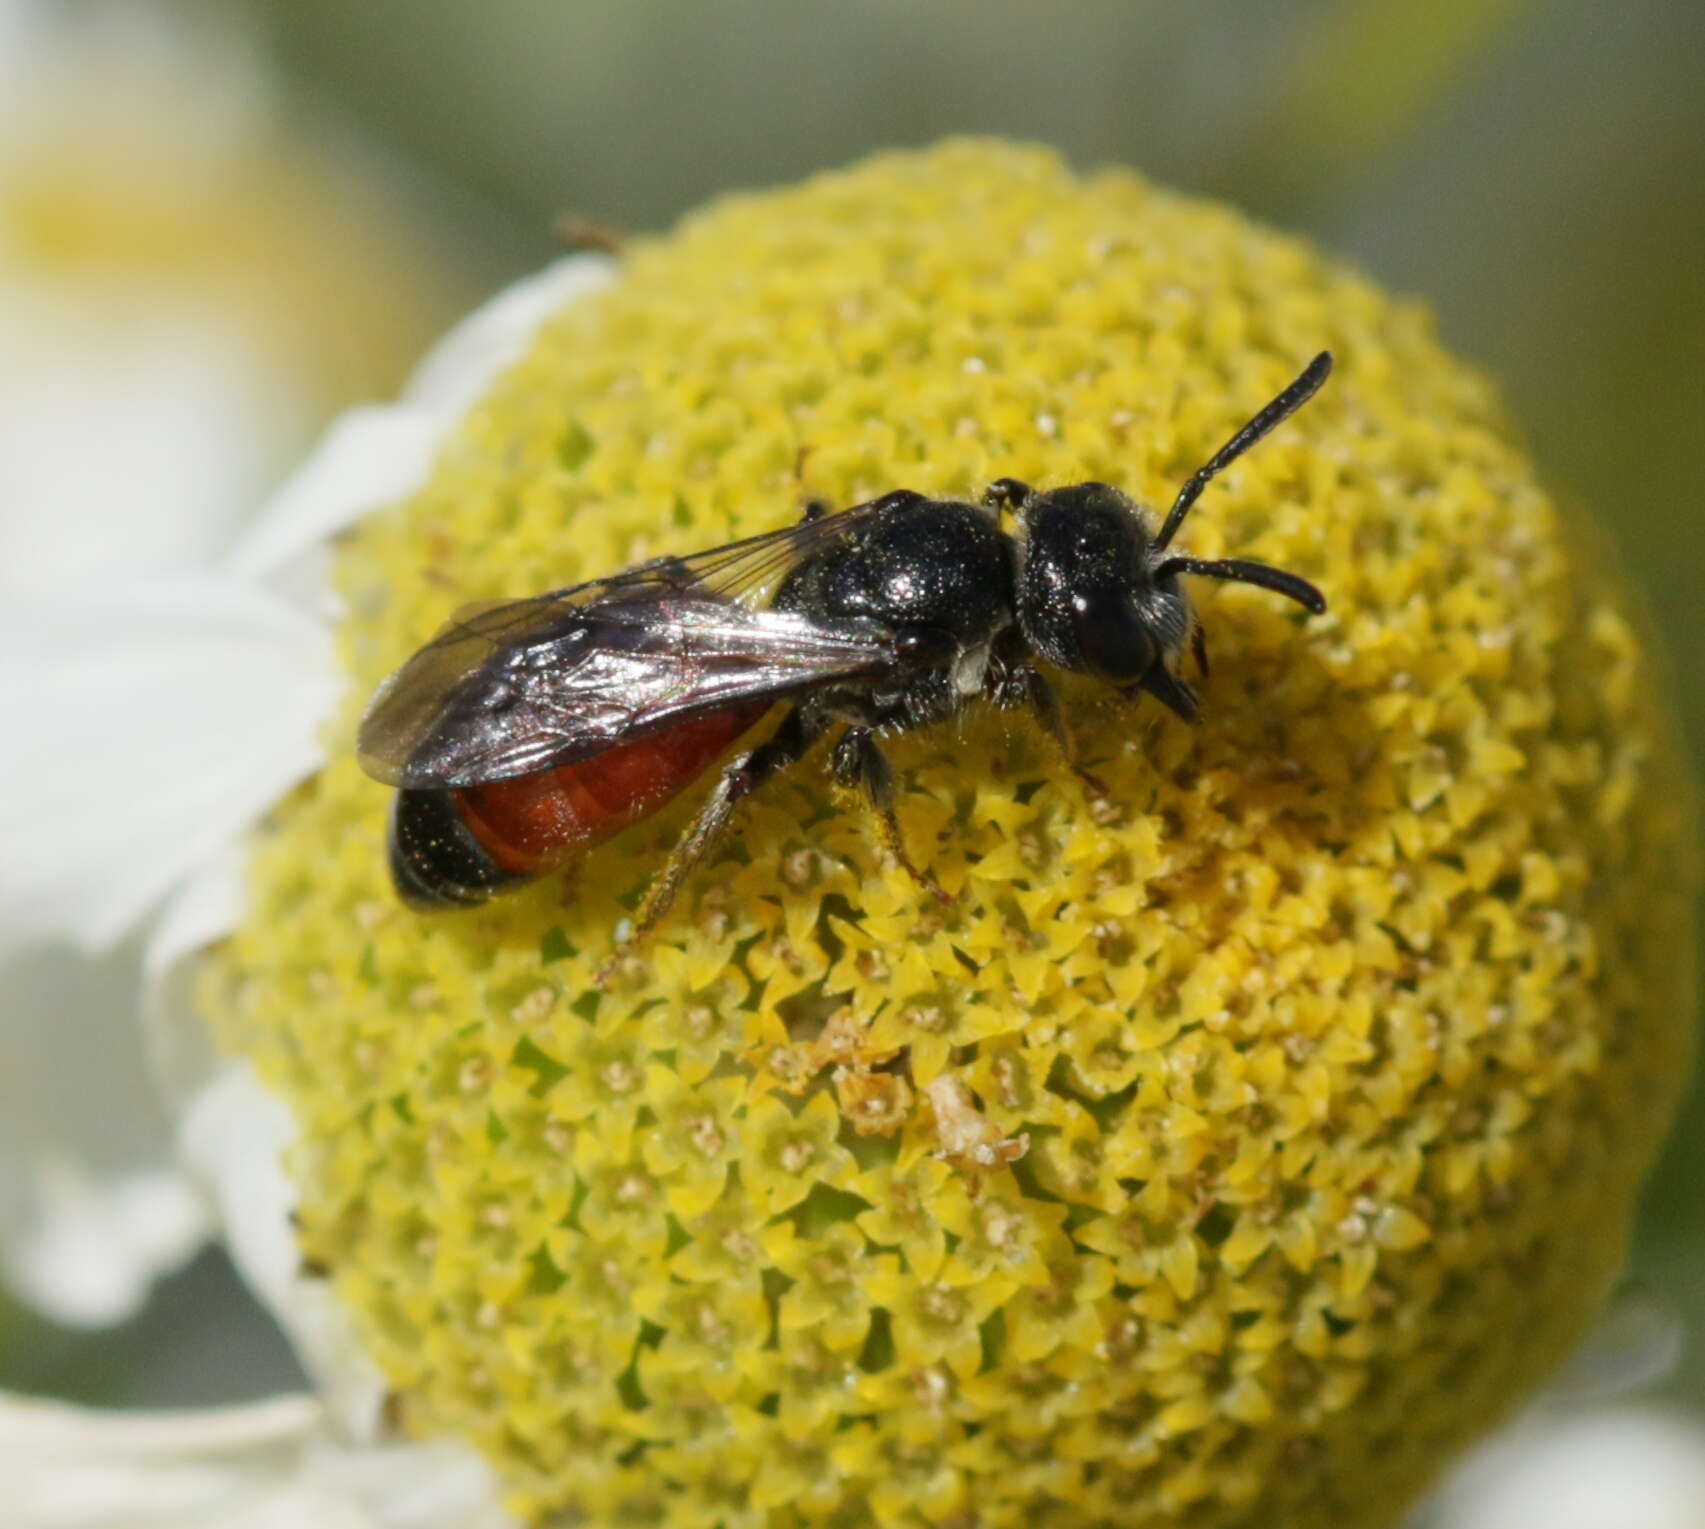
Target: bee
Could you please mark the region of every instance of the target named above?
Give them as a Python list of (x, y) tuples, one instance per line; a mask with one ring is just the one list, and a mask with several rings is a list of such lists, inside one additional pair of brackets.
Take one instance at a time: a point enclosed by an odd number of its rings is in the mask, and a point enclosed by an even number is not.
[(1039, 664), (1096, 678), (1130, 700), (1148, 693), (1188, 722), (1197, 720), (1198, 698), (1179, 670), (1187, 650), (1205, 671), (1206, 647), (1182, 577), (1203, 576), (1260, 586), (1319, 614), (1326, 600), (1301, 576), (1248, 559), (1201, 559), (1172, 548), (1173, 539), (1210, 480), (1305, 403), (1328, 378), (1332, 358), (1324, 351), (1186, 481), (1156, 533), (1135, 501), (1100, 481), (1038, 491), (1011, 477), (991, 483), (978, 505), (898, 490), (835, 513), (813, 502), (794, 525), (688, 556), (660, 558), (600, 580), (460, 614), (378, 688), (361, 722), (357, 749), (366, 772), (396, 790), (389, 830), (389, 865), (400, 898), (421, 910), (467, 906), (566, 866), (679, 795), (775, 708), (782, 712), (769, 736), (732, 756), (654, 882), (634, 919), (629, 948), (664, 918), (685, 881), (725, 832), (738, 804), (832, 733), (832, 778), (864, 796), (899, 867), (931, 895), (949, 900), (907, 853), (895, 813), (895, 777), (880, 740), (954, 718), (976, 701), (1029, 710), (1082, 778), (1056, 695)]

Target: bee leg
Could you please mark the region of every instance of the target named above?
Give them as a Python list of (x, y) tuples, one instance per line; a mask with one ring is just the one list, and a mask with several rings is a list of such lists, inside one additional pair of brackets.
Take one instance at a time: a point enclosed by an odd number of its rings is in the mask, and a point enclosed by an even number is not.
[(1006, 510), (1017, 511), (1034, 496), (1034, 491), (1028, 484), (1013, 478), (1001, 478), (988, 485), (982, 496), (983, 506), (999, 511)]
[(628, 956), (669, 912), (681, 887), (723, 834), (737, 804), (781, 771), (799, 760), (822, 734), (826, 724), (815, 715), (794, 706), (769, 739), (731, 761), (705, 803), (650, 886), (629, 935), (612, 952), (593, 977), (594, 986), (602, 988), (618, 964)]
[(886, 848), (903, 871), (924, 890), (944, 906), (951, 906), (957, 901), (907, 855), (894, 807), (895, 787), (892, 768), (876, 742), (873, 728), (854, 725), (846, 730), (835, 745), (831, 773), (838, 784), (861, 789), (878, 819)]
[(1183, 720), (1193, 724), (1199, 720), (1199, 704), (1196, 694), (1190, 685), (1170, 672), (1163, 664), (1157, 662), (1144, 679), (1136, 684), (1123, 687), (1120, 693), (1128, 699), (1136, 700), (1144, 690), (1153, 695)]
[(1033, 665), (1021, 664), (1010, 669), (1003, 679), (1003, 688), (1010, 688), (1013, 697), (1006, 699), (997, 692), (997, 704), (1007, 705), (1028, 704), (1043, 730), (1055, 744), (1066, 765), (1093, 796), (1106, 800), (1110, 794), (1104, 782), (1078, 762), (1076, 748), (1055, 692), (1044, 676)]
[(801, 521), (807, 523), (820, 519), (830, 508), (829, 501), (819, 498), (813, 497), (807, 499), (802, 506)]

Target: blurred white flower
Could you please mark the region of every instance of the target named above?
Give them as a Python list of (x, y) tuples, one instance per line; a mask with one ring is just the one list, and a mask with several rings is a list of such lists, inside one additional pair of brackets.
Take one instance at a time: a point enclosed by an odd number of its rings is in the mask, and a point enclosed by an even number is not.
[[(0, 616), (9, 635), (0, 684), (8, 727), (0, 778), (8, 789), (0, 900), (0, 1279), (45, 1314), (72, 1325), (112, 1323), (134, 1312), (151, 1279), (197, 1248), (208, 1225), (200, 1203), (170, 1163), (170, 1124), (146, 1090), (136, 1027), (140, 942), (113, 948), (162, 888), (314, 764), (313, 725), (332, 695), (324, 627), (276, 596), (234, 589), (215, 564), (313, 428), (354, 393), (390, 386), (398, 361), (437, 321), (452, 283), (420, 257), (371, 176), (284, 123), (260, 57), (240, 34), (153, 4), (0, 0), (0, 491)], [(301, 684), (242, 714), (254, 673), (290, 672)]]
[(258, 59), (228, 34), (187, 31), (151, 8), (110, 5), (79, 13), (29, 0), (0, 0), (0, 356), (0, 408), (8, 425), (0, 463), (0, 594), (63, 585), (82, 574), (179, 566), (211, 555), (260, 496), (312, 420), (316, 401), (226, 293), (186, 287), (149, 243), (202, 237), (198, 224), (245, 161), (261, 151), (272, 108)]

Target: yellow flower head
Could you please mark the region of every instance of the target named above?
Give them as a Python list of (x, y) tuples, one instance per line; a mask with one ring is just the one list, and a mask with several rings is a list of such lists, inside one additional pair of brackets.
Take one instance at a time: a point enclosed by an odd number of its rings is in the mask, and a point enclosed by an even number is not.
[[(1162, 193), (1124, 172), (1078, 178), (1044, 152), (957, 142), (718, 206), (630, 255), (616, 284), (564, 311), (463, 422), (425, 490), (356, 533), (340, 557), (352, 691), (333, 765), (278, 811), (258, 855), (252, 911), (208, 988), (230, 1042), (254, 1056), (300, 1120), (301, 1242), (353, 1312), (413, 1431), (474, 1439), (529, 1519), (689, 1526), (838, 1523), (1383, 1525), (1443, 1461), (1565, 1352), (1618, 1269), (1632, 1198), (1682, 1077), (1689, 1017), (1687, 796), (1641, 645), (1598, 560), (1575, 551), (1485, 384), (1438, 349), (1424, 313), (1223, 208)], [(1260, 591), (1206, 584), (1195, 591), (1214, 660), (1199, 727), (1069, 688), (1080, 747), (1112, 798), (1096, 804), (1025, 724), (997, 715), (894, 741), (906, 841), (959, 903), (924, 901), (812, 760), (770, 787), (609, 992), (589, 982), (694, 804), (678, 804), (557, 878), (468, 914), (421, 917), (394, 903), (382, 855), (387, 793), (363, 777), (348, 748), (361, 699), (461, 602), (532, 593), (784, 524), (804, 491), (845, 505), (897, 486), (965, 499), (1006, 473), (1046, 486), (1102, 478), (1154, 506), (1322, 347), (1339, 361), (1323, 394), (1213, 486), (1187, 529), (1192, 552), (1262, 557), (1319, 583), (1331, 612), (1311, 620)]]

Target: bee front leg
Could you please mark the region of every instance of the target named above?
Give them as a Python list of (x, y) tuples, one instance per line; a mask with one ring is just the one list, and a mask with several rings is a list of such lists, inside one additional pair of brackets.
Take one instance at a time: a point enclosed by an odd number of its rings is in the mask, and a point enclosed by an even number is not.
[(683, 884), (722, 836), (738, 803), (802, 757), (819, 738), (827, 725), (815, 714), (796, 706), (790, 709), (770, 739), (729, 762), (718, 783), (652, 883), (628, 937), (615, 948), (593, 977), (595, 987), (603, 988), (614, 970), (669, 912)]
[(907, 856), (895, 809), (895, 786), (892, 768), (876, 742), (873, 729), (863, 726), (848, 727), (836, 744), (832, 764), (833, 778), (841, 785), (861, 789), (880, 824), (886, 848), (903, 871), (918, 885), (944, 906), (952, 906), (957, 900)]
[(1144, 690), (1153, 695), (1184, 721), (1193, 724), (1199, 721), (1200, 710), (1198, 699), (1192, 687), (1165, 667), (1164, 663), (1157, 662), (1144, 679), (1133, 685), (1123, 687), (1120, 693), (1129, 699), (1136, 700)]
[(1023, 481), (1008, 477), (995, 480), (985, 490), (981, 500), (984, 506), (1000, 511), (1019, 512), (1034, 496), (1034, 490)]
[(1078, 762), (1076, 748), (1054, 689), (1033, 665), (1022, 663), (1008, 668), (997, 684), (994, 694), (995, 703), (1004, 709), (1028, 704), (1041, 728), (1056, 746), (1064, 762), (1092, 795), (1105, 800), (1110, 794), (1104, 782)]

